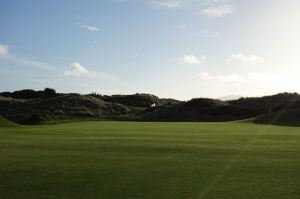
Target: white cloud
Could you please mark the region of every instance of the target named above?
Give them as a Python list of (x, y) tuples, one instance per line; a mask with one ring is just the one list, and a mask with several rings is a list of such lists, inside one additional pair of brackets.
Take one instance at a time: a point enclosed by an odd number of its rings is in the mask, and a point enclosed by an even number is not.
[(96, 32), (100, 30), (96, 27), (94, 26), (90, 26), (89, 25), (85, 26), (86, 29), (91, 32)]
[(9, 55), (9, 51), (8, 46), (0, 44), (0, 56), (8, 56)]
[(218, 2), (219, 4), (219, 0), (144, 0), (144, 2), (145, 2), (156, 8), (170, 8), (168, 9), (182, 8), (184, 7), (190, 9), (199, 8), (200, 5), (200, 7), (207, 6), (215, 6)]
[(64, 75), (67, 77), (72, 76), (76, 76), (78, 77), (89, 73), (88, 70), (87, 70), (82, 66), (78, 63), (76, 63), (78, 62), (72, 63), (67, 67), (65, 68)]
[(98, 32), (99, 30), (99, 28), (95, 26), (90, 25), (86, 25), (79, 22), (76, 22), (77, 25), (82, 29), (86, 30), (90, 32)]
[[(17, 56), (15, 56), (9, 52), (9, 48), (7, 46), (0, 44), (0, 58), (4, 59), (17, 64), (30, 66), (42, 69), (53, 71), (58, 71), (60, 70), (56, 67), (52, 65), (42, 62), (30, 59)], [(76, 62), (75, 62), (66, 67), (64, 71), (64, 76), (68, 77), (73, 76), (77, 77), (82, 76), (93, 79), (99, 79), (103, 80), (114, 81), (118, 80), (118, 78), (112, 75), (102, 72), (93, 72), (89, 71), (84, 67), (78, 63)]]
[(229, 5), (225, 5), (227, 6), (215, 7), (207, 7), (202, 9), (200, 13), (200, 14), (209, 18), (219, 17), (233, 13), (234, 11), (233, 7)]
[(161, 8), (168, 8), (170, 9), (175, 8), (179, 8), (183, 5), (184, 1), (185, 0), (150, 0), (150, 5), (154, 6), (152, 7)]
[(98, 79), (110, 81), (117, 81), (118, 79), (118, 78), (112, 75), (102, 72), (94, 71), (90, 71), (88, 70), (78, 62), (74, 62), (76, 63), (72, 63), (67, 67), (65, 68), (64, 75), (66, 77), (83, 77), (93, 79)]
[(178, 62), (178, 63), (183, 64), (190, 64), (188, 65), (196, 64), (200, 64), (205, 61), (206, 61), (206, 57), (204, 56), (200, 57), (202, 58), (197, 58), (196, 56), (192, 55), (185, 55), (184, 57), (179, 59)]
[(229, 4), (222, 4), (220, 0), (141, 0), (144, 2), (150, 5), (155, 8), (175, 9), (179, 10), (180, 9), (184, 9), (189, 12), (192, 12), (199, 15), (199, 14), (205, 16), (209, 18), (219, 17), (233, 13), (235, 10), (234, 6)]
[(240, 53), (238, 54), (234, 54), (230, 55), (228, 59), (227, 58), (227, 62), (241, 62), (246, 63), (259, 64), (263, 64), (265, 61), (263, 57), (261, 57), (254, 55), (245, 55)]

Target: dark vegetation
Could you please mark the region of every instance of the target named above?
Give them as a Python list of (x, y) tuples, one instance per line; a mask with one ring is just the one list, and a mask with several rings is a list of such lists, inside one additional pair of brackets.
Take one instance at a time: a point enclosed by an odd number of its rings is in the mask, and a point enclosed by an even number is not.
[(30, 89), (26, 89), (18, 91), (10, 92), (2, 92), (0, 95), (4, 97), (9, 97), (17, 99), (37, 99), (41, 98), (41, 99), (45, 98), (49, 98), (58, 96), (61, 94), (55, 93), (57, 92), (53, 89), (49, 88), (46, 88), (42, 91), (37, 91)]
[(298, 109), (284, 109), (279, 111), (273, 112), (259, 116), (253, 119), (254, 124), (255, 123), (262, 124), (271, 124), (287, 126), (300, 126), (300, 108), (296, 108)]
[[(253, 98), (241, 98), (237, 100), (227, 101), (222, 101), (218, 100), (201, 98), (199, 99), (193, 99), (187, 102), (182, 102), (171, 106), (160, 108), (150, 113), (145, 113), (144, 118), (148, 120), (163, 121), (206, 121), (210, 122), (217, 121), (226, 121), (239, 120), (256, 117), (262, 115), (266, 115), (263, 120), (256, 121), (259, 123), (267, 123), (279, 121), (272, 118), (276, 116), (280, 113), (287, 112), (284, 114), (289, 116), (290, 110), (300, 109), (300, 96), (296, 93), (282, 93), (277, 95)], [(300, 122), (300, 112), (293, 112), (293, 124), (295, 121)]]
[(0, 115), (10, 120), (20, 124), (38, 124), (71, 119), (98, 119), (144, 121), (206, 121), (210, 122), (219, 121), (229, 121), (256, 118), (254, 122), (261, 123), (272, 123), (289, 124), (290, 122), (299, 124), (300, 116), (300, 96), (296, 93), (283, 93), (271, 96), (251, 98), (241, 98), (237, 100), (225, 101), (203, 98), (193, 99), (189, 101), (181, 101), (173, 99), (165, 99), (149, 94), (115, 95), (110, 96), (94, 93), (86, 95), (57, 93), (54, 89), (47, 88), (42, 91), (26, 90), (0, 93)]
[(147, 94), (139, 94), (139, 93), (132, 95), (115, 95), (109, 96), (105, 95), (101, 95), (94, 93), (89, 95), (100, 99), (106, 102), (118, 103), (122, 104), (126, 106), (139, 107), (149, 107), (154, 104), (158, 106), (170, 105), (178, 103), (180, 101), (173, 99), (158, 98), (158, 97), (153, 95)]

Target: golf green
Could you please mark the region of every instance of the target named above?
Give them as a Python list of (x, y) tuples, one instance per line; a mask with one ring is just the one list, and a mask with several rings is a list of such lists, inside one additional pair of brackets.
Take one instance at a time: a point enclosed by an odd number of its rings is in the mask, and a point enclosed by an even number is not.
[(0, 127), (0, 197), (5, 199), (16, 198), (29, 199), (62, 198), (141, 199), (238, 199), (295, 199), (300, 198), (300, 128), (263, 125), (241, 122), (215, 123), (152, 123), (93, 121), (35, 126), (12, 126)]

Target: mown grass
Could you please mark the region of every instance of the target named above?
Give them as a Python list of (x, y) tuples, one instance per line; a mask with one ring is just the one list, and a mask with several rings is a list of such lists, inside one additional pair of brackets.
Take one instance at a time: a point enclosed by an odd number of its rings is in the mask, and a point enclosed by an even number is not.
[(300, 199), (300, 128), (262, 125), (241, 122), (223, 123), (148, 123), (96, 121), (62, 124), (8, 128), (4, 127), (0, 128), (0, 198), (52, 198), (122, 198), (189, 199), (205, 198), (206, 199), (234, 198), (257, 199)]

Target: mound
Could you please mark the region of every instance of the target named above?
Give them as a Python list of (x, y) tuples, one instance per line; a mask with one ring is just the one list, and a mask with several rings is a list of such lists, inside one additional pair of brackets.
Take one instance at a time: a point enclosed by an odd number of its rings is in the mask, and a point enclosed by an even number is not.
[(247, 117), (246, 113), (241, 109), (235, 106), (229, 104), (229, 103), (218, 100), (203, 98), (193, 99), (187, 102), (184, 102), (166, 107), (160, 108), (150, 113), (146, 113), (143, 117), (147, 120), (166, 121), (227, 121), (234, 120)]
[(107, 103), (101, 100), (91, 96), (84, 96), (77, 94), (68, 94), (70, 95), (65, 95), (41, 101), (35, 102), (31, 104), (34, 109), (39, 112), (45, 111), (52, 113), (65, 115), (70, 116), (92, 116), (113, 115), (119, 115), (126, 114), (128, 110), (126, 107), (116, 103)]
[(179, 102), (180, 101), (172, 99), (158, 98), (157, 96), (148, 94), (137, 94), (139, 93), (132, 95), (119, 95), (105, 96), (94, 94), (92, 94), (90, 95), (98, 98), (106, 102), (112, 102), (121, 104), (126, 106), (139, 107), (149, 107), (154, 104), (155, 104), (159, 106), (166, 105), (175, 104)]
[(25, 124), (34, 124), (39, 123), (44, 120), (51, 120), (55, 114), (56, 117), (102, 117), (123, 115), (128, 113), (129, 109), (121, 104), (104, 102), (103, 100), (90, 96), (85, 96), (77, 94), (69, 94), (47, 99), (23, 100), (24, 101), (4, 99), (0, 100), (0, 114), (1, 114), (18, 123)]
[(18, 125), (10, 121), (5, 118), (4, 119), (1, 115), (0, 118), (0, 127), (13, 127)]
[(281, 105), (292, 104), (298, 100), (300, 100), (300, 96), (296, 93), (278, 93), (280, 94), (269, 96), (260, 97), (246, 98), (241, 98), (237, 100), (228, 101), (228, 103), (246, 110), (247, 112), (257, 116), (258, 115), (269, 113), (271, 111), (275, 108)]
[(254, 123), (263, 124), (285, 125), (290, 126), (300, 126), (300, 108), (298, 109), (290, 109), (282, 110), (275, 112), (267, 114), (257, 117), (253, 120)]
[[(214, 122), (250, 119), (259, 116), (256, 122), (269, 123), (276, 114), (275, 112), (282, 112), (288, 109), (300, 109), (300, 95), (296, 93), (282, 93), (275, 95), (261, 97), (247, 98), (241, 98), (236, 100), (226, 101), (204, 98), (193, 99), (189, 101), (180, 101), (172, 99), (163, 99), (151, 94), (115, 95), (110, 96), (93, 93), (88, 95), (56, 93), (54, 89), (47, 88), (43, 91), (25, 90), (0, 93), (0, 114), (6, 118), (17, 123), (24, 124), (37, 124), (50, 121), (57, 121), (63, 119), (77, 119), (100, 118), (120, 120), (171, 121), (205, 121)], [(297, 118), (292, 119), (287, 116), (287, 119), (282, 119), (282, 123), (289, 122), (297, 122)]]

